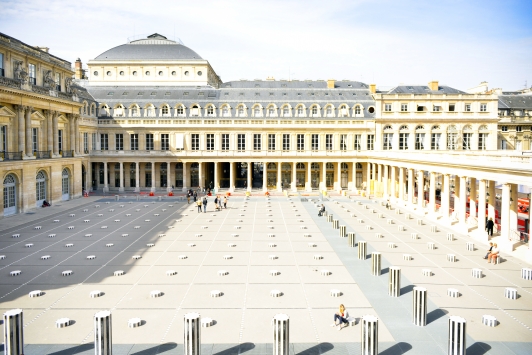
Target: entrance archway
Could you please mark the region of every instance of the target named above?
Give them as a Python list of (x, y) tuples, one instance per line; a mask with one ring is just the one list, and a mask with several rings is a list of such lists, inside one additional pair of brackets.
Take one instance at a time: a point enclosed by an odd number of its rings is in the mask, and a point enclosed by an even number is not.
[(37, 173), (36, 178), (36, 207), (41, 207), (43, 203), (46, 199), (47, 194), (46, 181), (46, 176), (45, 172), (41, 170)]
[(66, 201), (70, 199), (70, 176), (69, 172), (67, 168), (64, 168), (62, 172), (62, 201)]
[(13, 215), (11, 214), (16, 214), (17, 210), (17, 190), (16, 177), (12, 174), (8, 174), (4, 179), (3, 183), (4, 209), (4, 216)]

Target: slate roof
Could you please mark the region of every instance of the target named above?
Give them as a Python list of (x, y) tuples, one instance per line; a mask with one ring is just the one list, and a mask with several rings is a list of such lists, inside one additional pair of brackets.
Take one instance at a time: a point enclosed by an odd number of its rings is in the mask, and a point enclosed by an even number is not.
[(532, 110), (532, 95), (499, 95), (498, 99), (498, 105), (499, 109), (523, 109)]
[(400, 85), (393, 88), (386, 93), (389, 94), (393, 94), (397, 93), (399, 94), (403, 93), (410, 94), (466, 94), (466, 92), (446, 86), (439, 86), (437, 91), (432, 90), (427, 86), (404, 85)]
[(94, 60), (103, 61), (111, 61), (122, 60), (126, 61), (133, 60), (202, 60), (201, 56), (191, 49), (179, 43), (165, 44), (132, 44), (128, 43), (115, 47), (104, 52), (95, 58)]

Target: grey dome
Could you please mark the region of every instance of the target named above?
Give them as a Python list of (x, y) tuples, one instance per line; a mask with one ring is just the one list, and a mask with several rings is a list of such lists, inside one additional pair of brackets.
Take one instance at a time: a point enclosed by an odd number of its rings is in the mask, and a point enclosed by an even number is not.
[(118, 46), (104, 52), (95, 58), (95, 60), (180, 60), (200, 60), (203, 58), (192, 50), (182, 44), (169, 40), (164, 37), (159, 35), (159, 37), (154, 38), (150, 36), (146, 39), (129, 42), (130, 43)]

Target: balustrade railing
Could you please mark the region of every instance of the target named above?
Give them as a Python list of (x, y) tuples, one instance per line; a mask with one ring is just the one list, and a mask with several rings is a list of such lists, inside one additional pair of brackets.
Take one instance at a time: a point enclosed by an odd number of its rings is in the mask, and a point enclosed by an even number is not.
[(63, 150), (61, 155), (62, 155), (63, 158), (67, 158), (74, 157), (74, 151), (72, 150)]
[(6, 152), (0, 152), (0, 157), (1, 157), (3, 161), (7, 161), (22, 160), (22, 152), (10, 152), (4, 151)]
[(34, 151), (33, 153), (37, 160), (38, 159), (48, 159), (52, 158), (52, 152), (48, 150), (49, 151)]

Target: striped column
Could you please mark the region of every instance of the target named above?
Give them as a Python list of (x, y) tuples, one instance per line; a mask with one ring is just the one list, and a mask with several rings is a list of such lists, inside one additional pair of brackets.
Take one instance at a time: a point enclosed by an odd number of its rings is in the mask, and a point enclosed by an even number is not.
[(457, 316), (450, 316), (448, 324), (449, 331), (448, 334), (448, 355), (466, 355), (466, 321), (464, 318)]
[(3, 322), (4, 320), (4, 355), (23, 355), (24, 340), (23, 333), (23, 309), (13, 309), (4, 313)]
[(372, 262), (371, 271), (372, 275), (376, 276), (380, 276), (381, 274), (381, 253), (379, 252), (372, 252), (371, 257)]
[(413, 287), (413, 323), (417, 326), (426, 326), (427, 310), (427, 289), (422, 287)]
[(401, 268), (393, 266), (389, 268), (389, 296), (395, 297), (399, 297), (400, 295), (400, 290)]
[(334, 229), (339, 229), (339, 220), (335, 219), (334, 220), (333, 218), (332, 223)]
[(201, 336), (200, 332), (201, 326), (199, 313), (188, 313), (184, 315), (184, 355), (200, 355), (201, 351)]
[(365, 260), (367, 256), (367, 242), (363, 241), (359, 241), (361, 242), (358, 242), (358, 259)]
[(95, 355), (112, 355), (112, 320), (110, 311), (99, 311), (94, 316), (94, 326), (95, 342), (94, 340)]
[(340, 225), (339, 228), (339, 233), (340, 237), (346, 237), (346, 226), (344, 225)]
[(276, 314), (272, 320), (273, 332), (273, 355), (290, 355), (289, 348), (289, 316), (285, 314)]
[(350, 232), (349, 234), (348, 232), (348, 243), (349, 247), (355, 247), (356, 239), (355, 234), (354, 232)]
[(361, 326), (361, 355), (378, 355), (378, 317), (371, 315), (366, 315), (362, 317)]

